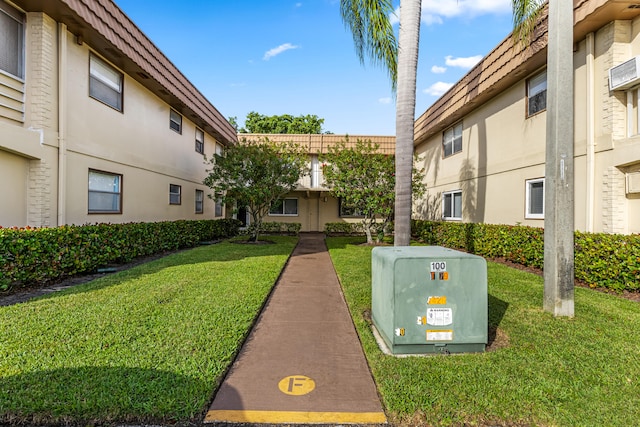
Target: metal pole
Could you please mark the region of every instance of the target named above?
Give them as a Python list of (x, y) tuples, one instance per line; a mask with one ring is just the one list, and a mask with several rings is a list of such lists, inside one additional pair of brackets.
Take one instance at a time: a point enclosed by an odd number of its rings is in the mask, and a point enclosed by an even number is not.
[(574, 137), (573, 126), (574, 122), (573, 69), (573, 0), (549, 0), (548, 31), (547, 96), (547, 126), (546, 141), (544, 247), (544, 310), (552, 313), (556, 316), (574, 317)]

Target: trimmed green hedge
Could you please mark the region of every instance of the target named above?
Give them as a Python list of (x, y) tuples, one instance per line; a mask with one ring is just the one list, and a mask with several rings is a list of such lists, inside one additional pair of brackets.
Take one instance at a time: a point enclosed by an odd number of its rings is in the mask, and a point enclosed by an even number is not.
[[(301, 229), (301, 223), (295, 223), (273, 222), (262, 222), (261, 229), (261, 233), (268, 234), (285, 234), (298, 235)], [(255, 224), (250, 224), (247, 230), (247, 233), (251, 231), (255, 228)]]
[(364, 235), (364, 231), (361, 222), (354, 223), (342, 222), (335, 222), (333, 223), (326, 223), (325, 226), (324, 231), (328, 236), (343, 235)]
[[(461, 250), (487, 257), (499, 257), (523, 265), (542, 269), (544, 265), (544, 232), (542, 228), (488, 224), (437, 222), (414, 220), (412, 224), (412, 236), (428, 244), (443, 246)], [(640, 235), (631, 235), (599, 234), (575, 232), (575, 278), (593, 287), (601, 287), (619, 291), (625, 290), (634, 291), (640, 290)]]
[(136, 257), (150, 255), (166, 251), (195, 246), (201, 242), (237, 235), (240, 222), (232, 219), (217, 220), (179, 221), (148, 223), (104, 224), (77, 226), (64, 226), (53, 228), (0, 228), (0, 291), (47, 282), (80, 273), (90, 272), (109, 264), (129, 262)]

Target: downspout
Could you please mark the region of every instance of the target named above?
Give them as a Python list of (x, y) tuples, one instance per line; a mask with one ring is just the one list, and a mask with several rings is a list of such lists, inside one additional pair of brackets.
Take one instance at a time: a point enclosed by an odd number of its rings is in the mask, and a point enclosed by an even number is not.
[(586, 131), (586, 171), (587, 175), (586, 180), (586, 232), (594, 232), (595, 174), (595, 112), (594, 89), (594, 33), (591, 32), (586, 35), (586, 106), (587, 104)]
[(67, 28), (65, 24), (59, 22), (58, 27), (58, 159), (57, 224), (59, 226), (66, 224), (66, 117), (67, 113), (66, 106), (66, 78), (67, 56)]

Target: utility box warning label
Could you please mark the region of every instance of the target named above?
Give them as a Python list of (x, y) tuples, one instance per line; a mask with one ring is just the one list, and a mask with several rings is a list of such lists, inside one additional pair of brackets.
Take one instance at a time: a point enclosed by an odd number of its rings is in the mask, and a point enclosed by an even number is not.
[(439, 326), (451, 325), (453, 323), (452, 308), (428, 308), (427, 310), (426, 321), (428, 325)]
[(426, 330), (426, 341), (453, 341), (453, 330)]

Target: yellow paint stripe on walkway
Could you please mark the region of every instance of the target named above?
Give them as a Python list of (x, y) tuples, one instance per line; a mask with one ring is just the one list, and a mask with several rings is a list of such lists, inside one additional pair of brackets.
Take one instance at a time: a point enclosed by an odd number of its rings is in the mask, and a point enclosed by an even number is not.
[(223, 410), (211, 410), (206, 414), (205, 422), (223, 422), (272, 423), (342, 423), (365, 424), (385, 424), (387, 421), (384, 413), (378, 412), (365, 412), (361, 413), (347, 412), (305, 412), (287, 411)]

